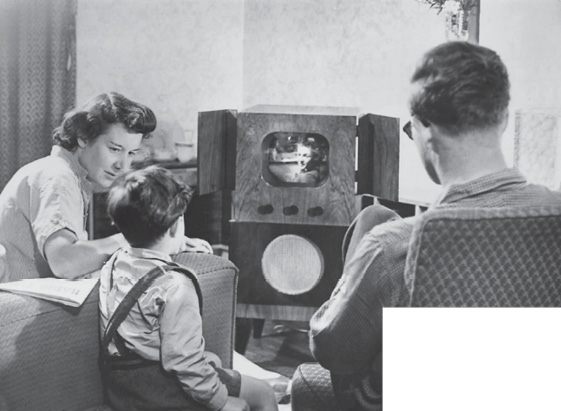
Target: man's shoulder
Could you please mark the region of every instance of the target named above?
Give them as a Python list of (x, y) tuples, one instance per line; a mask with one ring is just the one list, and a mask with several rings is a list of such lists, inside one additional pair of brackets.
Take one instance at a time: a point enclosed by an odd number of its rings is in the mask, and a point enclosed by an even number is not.
[(372, 228), (369, 232), (365, 234), (361, 241), (361, 252), (365, 255), (385, 255), (386, 259), (398, 261), (402, 260), (407, 251), (409, 242), (416, 222), (418, 220), (418, 216), (407, 217), (407, 218), (392, 220), (376, 226)]

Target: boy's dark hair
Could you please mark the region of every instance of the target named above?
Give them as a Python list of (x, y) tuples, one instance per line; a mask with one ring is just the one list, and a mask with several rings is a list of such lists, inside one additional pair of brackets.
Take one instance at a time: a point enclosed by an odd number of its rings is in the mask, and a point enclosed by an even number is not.
[(182, 183), (178, 182), (170, 171), (156, 166), (151, 166), (146, 168), (130, 172), (121, 177), (115, 182), (108, 195), (107, 208), (109, 215), (131, 246), (145, 248), (154, 244), (176, 221), (186, 210), (192, 195), (192, 190)]
[(466, 42), (457, 41), (444, 43), (432, 49), (425, 54), (412, 77), (411, 82), (422, 82), (422, 89), (412, 96), (410, 102), (410, 113), (442, 128), (452, 136), (474, 129), (484, 129), (499, 125), (508, 106), (510, 85), (507, 70), (497, 53), (487, 48)]
[(112, 92), (101, 94), (93, 98), (80, 109), (70, 111), (65, 114), (61, 125), (54, 130), (52, 138), (53, 144), (58, 145), (72, 151), (78, 146), (78, 137), (84, 141), (93, 140), (105, 131), (110, 124), (122, 124), (129, 133), (140, 133), (145, 139), (156, 127), (156, 117), (152, 110), (146, 106), (132, 101), (118, 93)]

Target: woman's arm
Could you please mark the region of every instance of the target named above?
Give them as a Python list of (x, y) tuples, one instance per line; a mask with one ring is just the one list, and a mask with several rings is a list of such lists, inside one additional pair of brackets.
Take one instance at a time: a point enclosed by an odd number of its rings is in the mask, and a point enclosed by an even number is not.
[[(44, 248), (44, 254), (51, 270), (56, 277), (68, 279), (74, 279), (85, 275), (101, 268), (103, 264), (114, 252), (128, 244), (122, 234), (116, 234), (106, 238), (93, 240), (78, 240), (75, 234), (71, 231), (67, 229), (62, 229), (52, 234), (46, 241)], [(184, 237), (184, 242), (181, 251), (207, 253), (212, 254), (212, 248), (205, 240), (194, 238)]]
[(116, 234), (107, 238), (92, 240), (78, 240), (75, 234), (71, 231), (67, 229), (62, 229), (52, 234), (45, 242), (44, 250), (44, 254), (51, 270), (56, 277), (68, 279), (74, 279), (101, 268), (103, 264), (115, 251), (124, 246), (126, 242), (122, 234)]

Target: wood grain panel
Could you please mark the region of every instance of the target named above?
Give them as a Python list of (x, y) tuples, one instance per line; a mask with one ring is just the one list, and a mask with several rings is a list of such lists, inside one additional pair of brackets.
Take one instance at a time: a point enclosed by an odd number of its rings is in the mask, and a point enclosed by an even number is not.
[(358, 155), (357, 194), (370, 194), (385, 199), (397, 202), (399, 193), (399, 119), (371, 114), (366, 114), (359, 119), (358, 132)]
[(194, 196), (185, 214), (185, 234), (190, 237), (204, 239), (213, 245), (220, 244), (228, 244), (230, 235), (231, 203), (231, 192), (227, 190), (221, 190), (211, 193)]
[[(236, 221), (259, 222), (269, 222), (290, 224), (349, 225), (356, 213), (354, 205), (356, 117), (352, 116), (303, 115), (293, 114), (251, 113), (245, 112), (238, 114), (236, 186), (233, 196), (233, 217)], [(262, 145), (264, 137), (275, 132), (310, 133), (319, 134), (326, 138), (329, 144), (329, 176), (325, 184), (319, 187), (275, 187), (264, 181), (261, 171), (263, 150)], [(310, 216), (307, 211), (319, 207), (324, 211), (321, 215)], [(272, 206), (273, 211), (267, 215), (259, 212), (261, 206)], [(286, 215), (282, 210), (294, 206), (299, 211), (292, 215)]]
[(218, 110), (220, 111), (199, 112), (198, 119), (198, 167), (199, 171), (198, 176), (198, 188), (201, 195), (206, 194), (225, 189), (230, 190), (234, 189), (235, 183), (236, 118), (237, 114), (236, 110)]
[[(288, 306), (318, 307), (329, 298), (343, 271), (342, 250), (343, 238), (347, 228), (343, 226), (329, 226), (321, 225), (315, 226), (299, 224), (284, 224), (233, 222), (231, 226), (231, 243), (229, 253), (229, 259), (240, 269), (238, 287), (238, 302), (244, 304)], [(287, 234), (302, 236), (317, 245), (324, 259), (324, 273), (318, 284), (310, 291), (295, 295), (290, 295), (279, 292), (269, 284), (263, 276), (262, 267), (262, 257), (266, 248), (274, 239)], [(288, 254), (285, 258), (294, 258)]]
[(269, 305), (245, 304), (237, 304), (237, 308), (236, 317), (241, 318), (267, 319), (276, 320), (299, 321), (309, 321), (319, 307), (287, 306)]

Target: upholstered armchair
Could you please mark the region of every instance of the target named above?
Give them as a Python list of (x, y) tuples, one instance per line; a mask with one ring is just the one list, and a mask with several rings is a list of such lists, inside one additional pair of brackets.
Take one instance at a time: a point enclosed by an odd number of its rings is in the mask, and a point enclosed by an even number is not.
[[(418, 218), (410, 240), (404, 275), (411, 294), (410, 306), (418, 307), (561, 307), (561, 206), (543, 207), (481, 208), (453, 208), (428, 210)], [(305, 363), (297, 369), (292, 380), (292, 410), (300, 411), (337, 409), (331, 385), (330, 374), (317, 363)]]
[(470, 209), (466, 208), (430, 210), (423, 214), (415, 226), (409, 247), (405, 271), (405, 279), (411, 292), (411, 306), (420, 307), (561, 307), (561, 206), (543, 207), (522, 207)]
[[(73, 308), (30, 297), (0, 292), (0, 411), (64, 410), (79, 411), (110, 411), (103, 403), (103, 393), (98, 365), (99, 344), (98, 319), (98, 291), (96, 287), (81, 308)], [(231, 262), (223, 258), (205, 254), (184, 253), (177, 256), (176, 261), (190, 268), (197, 273), (203, 294), (203, 332), (208, 350), (217, 354), (225, 366), (232, 367), (236, 292), (238, 274), (237, 269)]]

